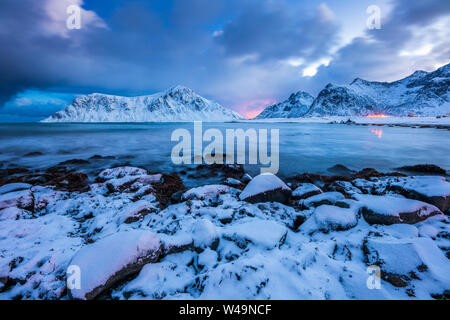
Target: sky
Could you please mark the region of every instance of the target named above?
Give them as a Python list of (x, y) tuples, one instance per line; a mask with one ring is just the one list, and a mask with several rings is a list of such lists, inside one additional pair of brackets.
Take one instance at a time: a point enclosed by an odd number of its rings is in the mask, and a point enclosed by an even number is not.
[[(128, 96), (152, 94), (178, 84), (189, 87), (204, 97), (214, 100), (250, 118), (255, 116), (267, 106), (287, 99), (290, 93), (302, 90), (317, 95), (327, 83), (347, 84), (357, 77), (368, 80), (385, 81), (398, 80), (418, 70), (432, 71), (450, 62), (450, 2), (445, 0), (412, 1), (406, 0), (113, 0), (0, 0), (0, 122), (38, 121), (68, 106), (75, 96), (97, 92)], [(81, 9), (79, 29), (69, 29), (66, 22), (72, 15), (66, 11), (73, 4)], [(370, 5), (380, 8), (380, 29), (368, 29), (367, 22), (373, 12), (367, 10)]]

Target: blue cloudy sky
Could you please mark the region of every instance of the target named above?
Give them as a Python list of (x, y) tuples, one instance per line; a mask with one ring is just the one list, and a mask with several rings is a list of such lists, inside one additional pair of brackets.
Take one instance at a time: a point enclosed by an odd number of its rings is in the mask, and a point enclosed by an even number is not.
[[(190, 87), (200, 94), (248, 116), (256, 115), (266, 105), (286, 99), (291, 92), (303, 90), (315, 95), (328, 83), (347, 84), (356, 77), (372, 80), (390, 81), (404, 77), (418, 69), (429, 71), (450, 62), (450, 2), (445, 0), (412, 1), (408, 0), (128, 0), (0, 0), (0, 121), (35, 121), (65, 107), (76, 95), (97, 92), (125, 95), (151, 94), (179, 84)], [(71, 3), (81, 7), (81, 30), (70, 30), (66, 28), (67, 8)], [(368, 30), (366, 24), (369, 14), (365, 11), (372, 4), (381, 8), (381, 30)]]

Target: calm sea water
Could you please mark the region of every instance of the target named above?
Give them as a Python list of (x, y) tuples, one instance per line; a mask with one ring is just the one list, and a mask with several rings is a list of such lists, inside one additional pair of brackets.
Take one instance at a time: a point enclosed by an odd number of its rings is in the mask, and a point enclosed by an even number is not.
[[(280, 129), (280, 166), (279, 175), (283, 177), (299, 173), (308, 172), (327, 174), (327, 169), (337, 164), (341, 164), (356, 170), (368, 167), (372, 167), (382, 171), (388, 171), (400, 166), (427, 163), (432, 163), (450, 170), (450, 131), (434, 129), (363, 126), (352, 126), (333, 124), (258, 123), (203, 123), (204, 131), (209, 128), (221, 129), (225, 137), (225, 129), (269, 129)], [(155, 172), (172, 172), (180, 169), (171, 162), (171, 151), (176, 142), (170, 142), (173, 130), (181, 128), (187, 129), (193, 134), (193, 123), (108, 124), (51, 124), (29, 123), (27, 124), (0, 124), (0, 166), (4, 168), (12, 165), (36, 168), (45, 168), (70, 159), (86, 159), (94, 155), (112, 156), (116, 159), (98, 160), (92, 161), (85, 169), (97, 169), (123, 163), (144, 167)], [(258, 166), (245, 166), (253, 175), (260, 171)]]

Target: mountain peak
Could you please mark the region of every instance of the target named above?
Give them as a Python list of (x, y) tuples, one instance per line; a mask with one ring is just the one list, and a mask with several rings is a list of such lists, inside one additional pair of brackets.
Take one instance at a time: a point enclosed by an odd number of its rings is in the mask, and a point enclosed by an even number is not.
[(257, 116), (257, 119), (274, 118), (295, 118), (303, 116), (308, 110), (314, 100), (314, 97), (308, 93), (304, 91), (300, 91), (291, 94), (288, 99), (281, 103), (276, 104), (268, 107), (261, 112), (261, 114)]
[(354, 79), (350, 85), (346, 86), (336, 86), (330, 83), (321, 91), (308, 112), (305, 116), (362, 116), (375, 113), (381, 113), (401, 116), (405, 116), (409, 114), (416, 114), (424, 116), (434, 116), (450, 114), (450, 98), (448, 88), (449, 74), (448, 72), (450, 63), (432, 72), (427, 72), (422, 70), (418, 70), (406, 78), (392, 82), (385, 82), (369, 81), (359, 78)]
[(172, 87), (171, 87), (165, 92), (170, 93), (193, 93), (195, 92), (191, 89), (185, 86), (181, 85), (177, 85)]
[(166, 122), (189, 121), (199, 120), (200, 121), (229, 121), (243, 119), (243, 117), (231, 110), (225, 108), (215, 102), (203, 98), (188, 88), (183, 86), (175, 86), (161, 93), (157, 93), (152, 95), (135, 97), (126, 97), (98, 94), (98, 93), (77, 97), (71, 105), (64, 110), (56, 113), (42, 122)]

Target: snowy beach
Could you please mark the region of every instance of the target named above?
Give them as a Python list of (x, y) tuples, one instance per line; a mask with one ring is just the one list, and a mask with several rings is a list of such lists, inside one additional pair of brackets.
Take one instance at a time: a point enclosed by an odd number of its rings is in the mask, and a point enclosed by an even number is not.
[[(0, 299), (343, 299), (441, 299), (448, 297), (450, 232), (448, 217), (450, 202), (450, 183), (441, 176), (407, 176), (397, 173), (381, 173), (369, 168), (359, 172), (349, 172), (344, 176), (296, 175), (284, 181), (269, 173), (252, 178), (239, 166), (217, 166), (205, 169), (212, 175), (223, 172), (223, 183), (188, 189), (179, 176), (152, 172), (134, 167), (119, 167), (103, 170), (92, 178), (60, 165), (43, 171), (25, 172), (3, 169), (0, 190)], [(368, 267), (381, 269), (380, 285), (374, 289), (369, 283)]]

